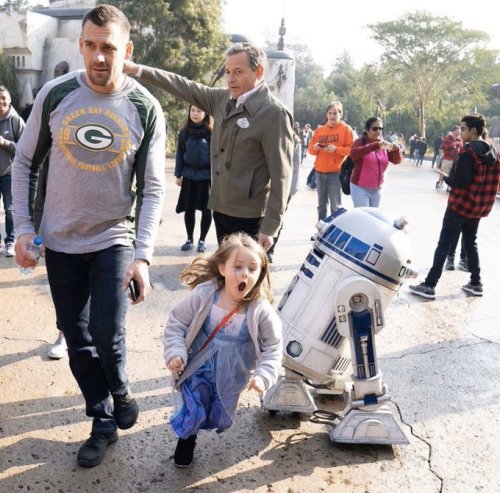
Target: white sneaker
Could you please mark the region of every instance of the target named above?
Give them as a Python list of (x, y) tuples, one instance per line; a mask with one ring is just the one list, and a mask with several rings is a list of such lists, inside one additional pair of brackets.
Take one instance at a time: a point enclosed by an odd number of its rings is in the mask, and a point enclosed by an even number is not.
[(8, 257), (14, 257), (15, 253), (14, 246), (14, 244), (10, 242), (5, 245), (5, 256)]
[(67, 356), (67, 344), (64, 335), (60, 334), (53, 345), (48, 352), (48, 357), (52, 359), (57, 359), (55, 360), (61, 359)]

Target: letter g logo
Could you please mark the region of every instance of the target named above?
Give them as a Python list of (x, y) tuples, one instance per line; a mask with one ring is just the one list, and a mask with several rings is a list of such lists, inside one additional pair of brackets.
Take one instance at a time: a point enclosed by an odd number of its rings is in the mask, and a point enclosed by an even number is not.
[(102, 151), (108, 149), (113, 144), (114, 140), (113, 134), (106, 128), (99, 125), (91, 124), (82, 126), (76, 131), (75, 135), (77, 142), (83, 147), (92, 151)]

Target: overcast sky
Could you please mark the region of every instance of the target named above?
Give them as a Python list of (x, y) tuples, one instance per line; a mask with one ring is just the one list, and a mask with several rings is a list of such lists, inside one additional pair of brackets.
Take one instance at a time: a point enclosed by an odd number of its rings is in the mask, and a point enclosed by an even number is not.
[(228, 33), (244, 34), (257, 44), (262, 45), (266, 39), (278, 41), (281, 18), (284, 17), (287, 31), (285, 43), (300, 43), (308, 45), (317, 63), (329, 70), (337, 57), (345, 51), (349, 52), (356, 67), (375, 60), (380, 56), (380, 48), (369, 36), (370, 32), (366, 25), (384, 21), (394, 20), (409, 11), (424, 10), (439, 16), (447, 16), (452, 19), (463, 22), (465, 28), (482, 30), (490, 35), (492, 39), (487, 47), (500, 50), (500, 1), (464, 3), (456, 0), (418, 0), (414, 3), (403, 0), (383, 0), (379, 1), (351, 0), (340, 2), (333, 0), (226, 0), (223, 8), (224, 26)]

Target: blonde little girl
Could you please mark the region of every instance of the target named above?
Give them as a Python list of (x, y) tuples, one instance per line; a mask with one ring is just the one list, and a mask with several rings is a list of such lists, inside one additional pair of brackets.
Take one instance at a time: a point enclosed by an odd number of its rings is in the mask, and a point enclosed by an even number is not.
[(179, 438), (174, 456), (174, 464), (179, 467), (187, 467), (192, 463), (197, 434), (200, 429), (215, 429), (220, 433), (233, 424), (239, 396), (248, 382), (248, 388), (261, 392), (267, 390), (276, 380), (282, 361), (282, 324), (271, 304), (272, 300), (269, 281), (269, 265), (265, 251), (249, 236), (243, 233), (236, 233), (225, 238), (216, 252), (210, 256), (198, 256), (190, 266), (183, 271), (181, 278), (193, 291), (170, 311), (164, 334), (164, 353), (167, 366), (178, 377), (175, 386), (182, 395), (182, 405), (170, 418), (171, 425)]

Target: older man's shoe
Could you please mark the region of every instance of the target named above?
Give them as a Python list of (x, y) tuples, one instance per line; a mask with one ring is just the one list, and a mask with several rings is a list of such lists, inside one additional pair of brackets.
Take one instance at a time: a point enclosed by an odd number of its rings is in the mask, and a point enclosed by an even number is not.
[(135, 399), (128, 393), (123, 395), (113, 395), (114, 407), (114, 412), (113, 412), (116, 424), (121, 429), (130, 429), (137, 421), (139, 413), (139, 408)]
[(118, 435), (116, 431), (109, 433), (102, 433), (93, 431), (90, 436), (80, 448), (77, 457), (78, 464), (83, 467), (93, 467), (99, 465), (105, 457), (107, 447), (111, 444), (115, 443), (118, 439)]

